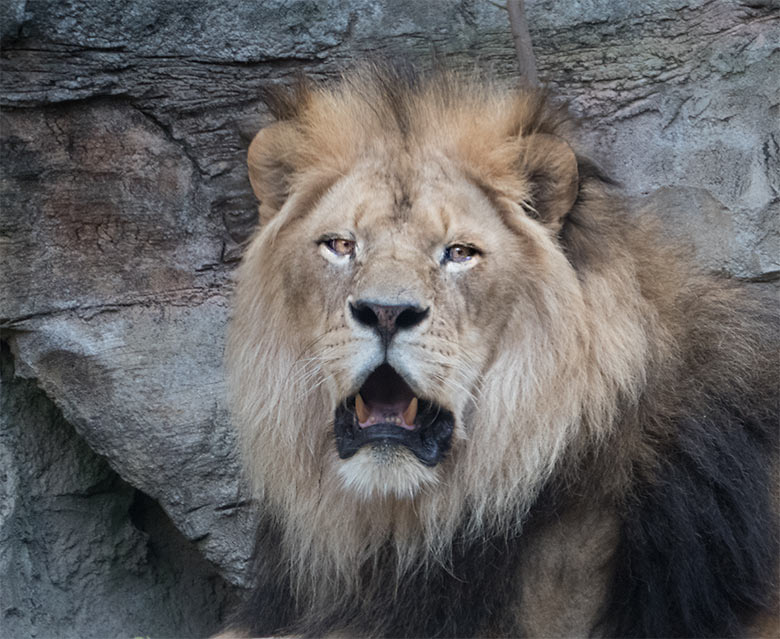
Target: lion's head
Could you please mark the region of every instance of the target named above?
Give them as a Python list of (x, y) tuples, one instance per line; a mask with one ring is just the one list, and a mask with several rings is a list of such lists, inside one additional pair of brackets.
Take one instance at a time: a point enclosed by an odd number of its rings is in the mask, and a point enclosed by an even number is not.
[[(257, 489), (282, 522), (291, 561), (301, 574), (346, 576), (390, 543), (403, 566), (446, 549), (454, 534), (479, 534), (488, 526), (515, 526), (563, 454), (602, 436), (611, 419), (618, 394), (630, 395), (639, 381), (645, 356), (642, 313), (635, 292), (595, 271), (585, 278), (575, 270), (560, 238), (563, 218), (584, 199), (575, 152), (561, 137), (562, 117), (538, 92), (510, 91), (444, 76), (414, 85), (385, 72), (364, 70), (329, 88), (303, 86), (272, 103), (278, 121), (259, 132), (249, 150), (250, 179), (260, 204), (261, 227), (247, 250), (240, 273), (228, 350), (234, 411), (247, 467)], [(617, 275), (623, 267), (618, 259), (609, 272)]]

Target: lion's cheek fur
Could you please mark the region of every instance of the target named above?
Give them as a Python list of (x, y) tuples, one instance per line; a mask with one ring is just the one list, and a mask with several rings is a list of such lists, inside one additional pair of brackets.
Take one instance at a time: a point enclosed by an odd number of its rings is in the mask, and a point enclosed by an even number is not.
[[(322, 445), (310, 436), (313, 429), (302, 429), (303, 425), (322, 424), (323, 429), (330, 419), (326, 407), (325, 388), (312, 388), (309, 368), (297, 365), (303, 344), (298, 332), (289, 330), (292, 318), (273, 302), (285, 295), (283, 275), (277, 270), (263, 268), (269, 252), (271, 229), (265, 229), (247, 251), (239, 276), (234, 313), (225, 355), (234, 364), (228, 369), (230, 394), (236, 421), (242, 425), (238, 430), (244, 461), (254, 488), (263, 496), (267, 479), (284, 473), (293, 485), (301, 478), (301, 466), (313, 470), (312, 454)], [(287, 451), (285, 455), (267, 455), (262, 452), (270, 449)]]

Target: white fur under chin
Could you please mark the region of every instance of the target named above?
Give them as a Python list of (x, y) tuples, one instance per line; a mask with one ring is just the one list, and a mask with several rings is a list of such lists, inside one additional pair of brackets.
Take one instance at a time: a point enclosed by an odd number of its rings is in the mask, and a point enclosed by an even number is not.
[(337, 467), (339, 476), (346, 488), (366, 500), (381, 497), (394, 497), (400, 499), (412, 499), (425, 489), (438, 483), (438, 476), (435, 468), (426, 467), (408, 450), (392, 445), (367, 445), (352, 457), (341, 461)]

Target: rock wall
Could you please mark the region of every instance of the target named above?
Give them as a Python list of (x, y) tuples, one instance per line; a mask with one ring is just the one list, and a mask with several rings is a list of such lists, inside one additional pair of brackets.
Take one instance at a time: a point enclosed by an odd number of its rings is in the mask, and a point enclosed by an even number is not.
[(234, 593), (217, 572), (177, 530), (157, 504), (123, 480), (74, 431), (58, 409), (33, 382), (13, 376), (13, 364), (6, 348), (0, 355), (3, 394), (0, 409), (0, 569), (2, 576), (0, 637), (74, 637), (196, 636), (217, 630), (220, 618), (233, 602)]
[[(257, 97), (262, 86), (289, 81), (300, 71), (324, 78), (367, 56), (403, 58), (425, 67), (433, 60), (511, 80), (516, 66), (505, 12), (486, 0), (302, 0), (158, 2), (11, 0), (0, 7), (2, 179), (0, 185), (0, 325), (9, 350), (3, 351), (3, 424), (0, 433), (0, 628), (4, 636), (194, 636), (209, 634), (247, 582), (254, 514), (241, 482), (226, 413), (221, 361), (233, 269), (255, 222), (255, 206), (245, 173), (245, 148), (266, 117)], [(703, 265), (774, 287), (780, 275), (780, 5), (777, 1), (678, 0), (616, 1), (528, 0), (527, 11), (541, 75), (583, 121), (579, 145), (619, 180), (638, 203), (658, 207), (673, 234), (689, 236), (699, 249)]]

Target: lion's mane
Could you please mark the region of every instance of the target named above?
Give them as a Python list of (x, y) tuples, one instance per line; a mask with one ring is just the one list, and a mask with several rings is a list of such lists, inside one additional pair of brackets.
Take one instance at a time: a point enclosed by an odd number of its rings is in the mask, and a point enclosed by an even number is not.
[[(329, 89), (305, 84), (268, 100), (279, 123), (261, 132), (250, 150), (250, 175), (261, 202), (261, 227), (247, 250), (240, 270), (227, 356), (233, 409), (245, 465), (266, 516), (261, 538), (258, 589), (235, 623), (251, 632), (345, 633), (402, 636), (455, 636), (552, 632), (566, 627), (571, 581), (535, 564), (533, 558), (561, 556), (557, 570), (598, 565), (580, 631), (625, 636), (739, 634), (771, 605), (777, 566), (777, 521), (769, 487), (776, 481), (778, 358), (778, 317), (733, 281), (699, 272), (685, 250), (671, 247), (654, 226), (651, 213), (629, 213), (614, 184), (578, 153), (572, 196), (561, 195), (570, 146), (556, 142), (571, 133), (567, 118), (540, 92), (517, 92), (448, 76), (414, 82), (390, 71), (359, 71)], [(367, 150), (388, 145), (402, 150), (409, 141), (455, 155), (507, 224), (522, 206), (523, 232), (534, 267), (515, 275), (517, 298), (504, 300), (505, 323), (476, 387), (462, 389), (470, 398), (468, 431), (456, 435), (445, 475), (416, 477), (426, 487), (406, 500), (394, 495), (376, 498), (345, 489), (336, 468), (327, 378), (307, 354), (313, 336), (296, 334), (291, 318), (303, 308), (297, 299), (310, 284), (274, 266), (296, 250), (281, 231), (306, 214)], [(585, 526), (597, 532), (574, 549)]]

